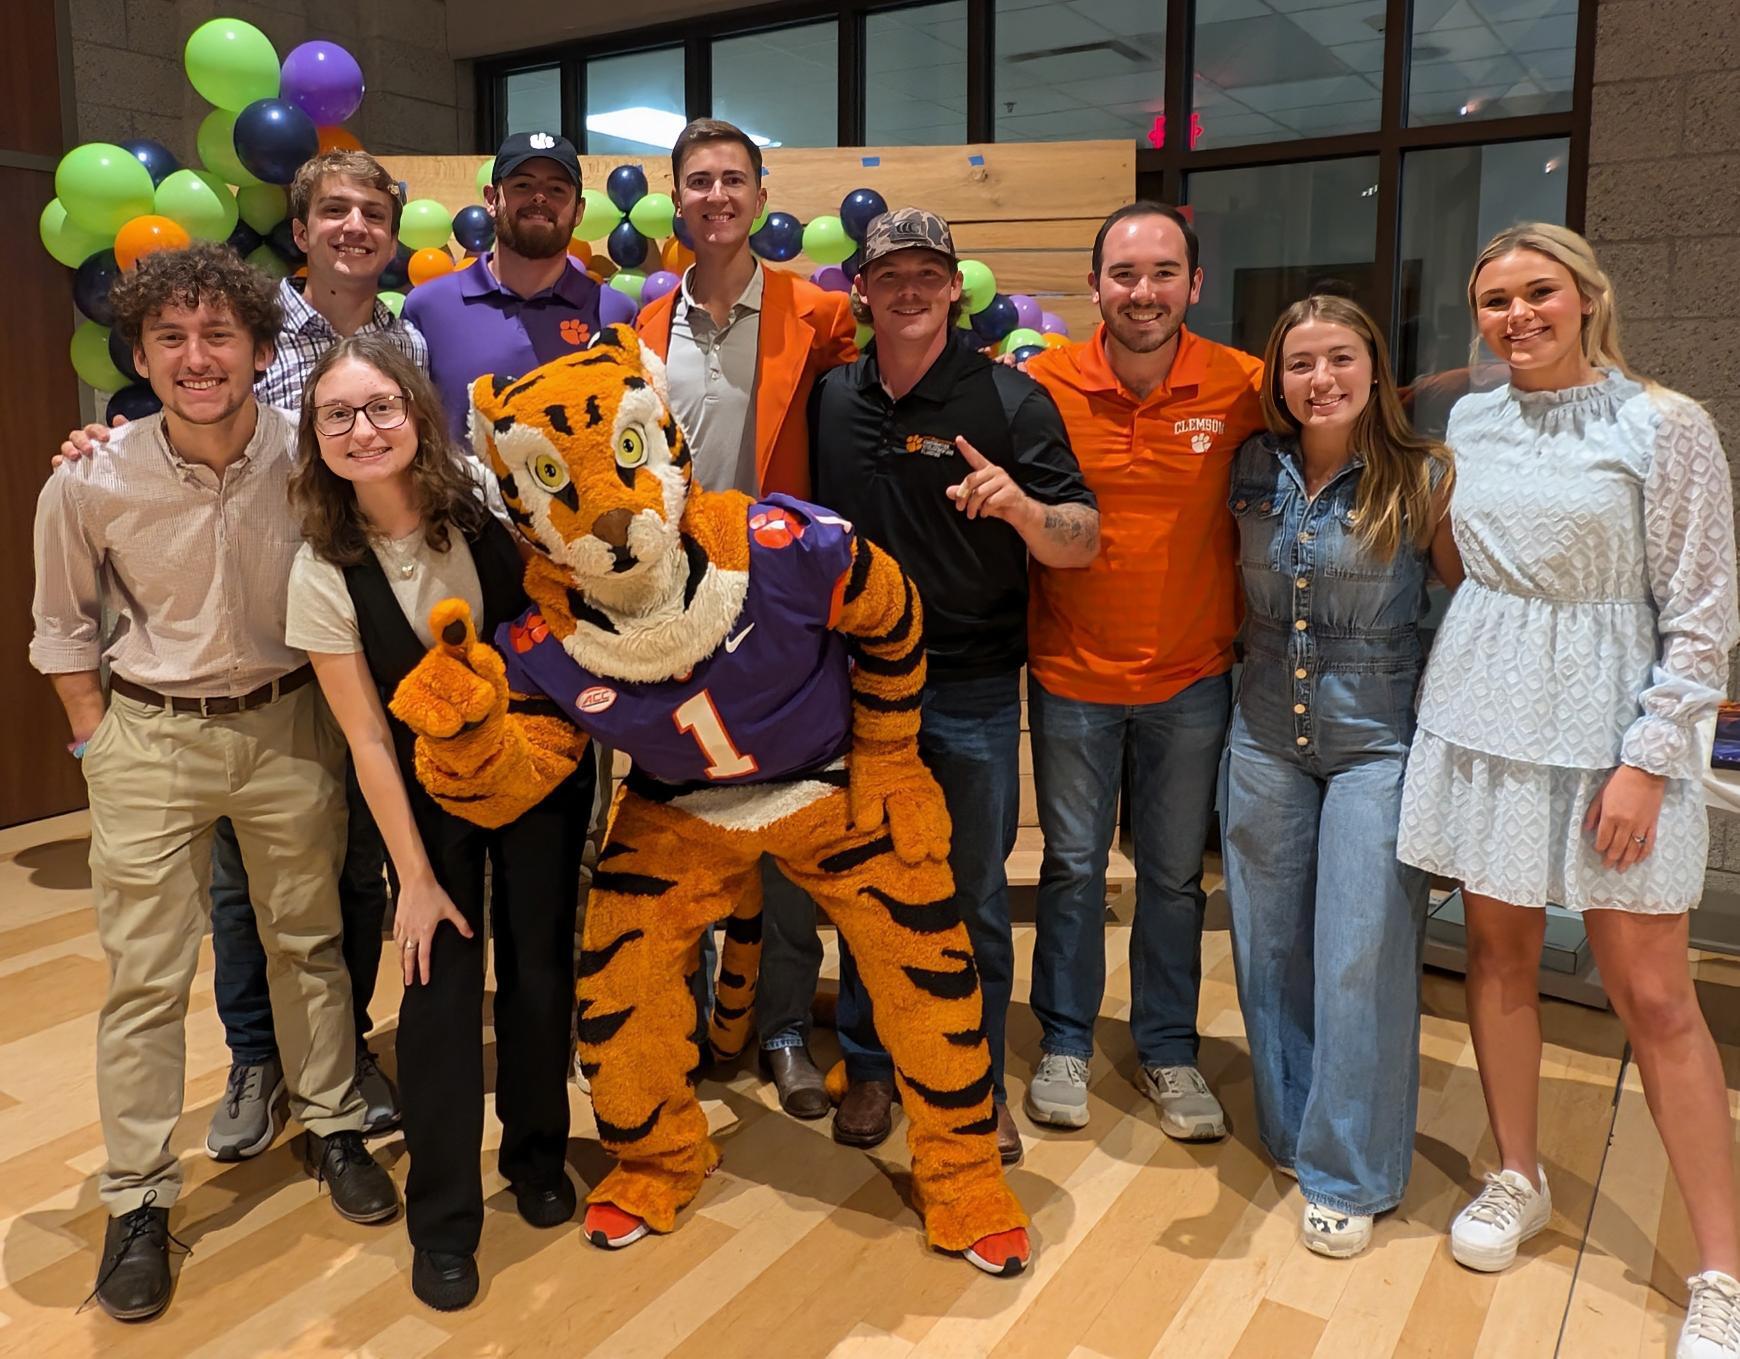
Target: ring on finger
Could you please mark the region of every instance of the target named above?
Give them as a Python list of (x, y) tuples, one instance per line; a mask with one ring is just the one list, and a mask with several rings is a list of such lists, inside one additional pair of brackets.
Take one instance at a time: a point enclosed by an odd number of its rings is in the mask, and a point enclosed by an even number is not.
[(412, 939), (406, 939), (402, 945), (403, 951), (410, 951), (415, 949), (419, 946), (416, 941)]
[(1634, 844), (1641, 846), (1645, 845), (1649, 839), (1647, 833), (1634, 835), (1631, 838)]

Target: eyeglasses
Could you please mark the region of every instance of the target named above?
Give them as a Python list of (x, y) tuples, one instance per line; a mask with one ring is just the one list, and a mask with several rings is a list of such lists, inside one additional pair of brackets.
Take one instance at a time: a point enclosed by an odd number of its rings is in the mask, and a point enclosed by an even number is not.
[(378, 431), (392, 430), (403, 425), (407, 417), (408, 402), (404, 394), (374, 398), (361, 408), (342, 404), (332, 404), (317, 408), (314, 414), (315, 431), (324, 436), (340, 436), (350, 432), (359, 413), (364, 415), (372, 427)]

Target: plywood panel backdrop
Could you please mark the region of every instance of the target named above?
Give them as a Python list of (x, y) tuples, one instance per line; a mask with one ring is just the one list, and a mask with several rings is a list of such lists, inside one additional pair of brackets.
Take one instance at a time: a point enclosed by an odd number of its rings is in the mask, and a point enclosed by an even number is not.
[[(763, 153), (769, 206), (805, 220), (837, 211), (842, 198), (856, 187), (874, 188), (893, 206), (918, 205), (936, 211), (950, 221), (962, 256), (980, 259), (992, 268), (1003, 293), (1028, 292), (1066, 320), (1074, 337), (1084, 336), (1098, 318), (1087, 291), (1092, 239), (1103, 216), (1135, 196), (1135, 145), (1122, 141), (835, 149), (774, 148)], [(475, 180), (480, 156), (383, 157), (387, 169), (405, 182), (411, 197), (435, 198), (452, 212), (477, 200)], [(668, 193), (672, 183), (667, 157), (582, 156), (583, 183), (601, 189), (610, 171), (620, 164), (638, 164), (646, 172), (651, 192)], [(786, 266), (807, 276), (816, 266), (802, 255)]]

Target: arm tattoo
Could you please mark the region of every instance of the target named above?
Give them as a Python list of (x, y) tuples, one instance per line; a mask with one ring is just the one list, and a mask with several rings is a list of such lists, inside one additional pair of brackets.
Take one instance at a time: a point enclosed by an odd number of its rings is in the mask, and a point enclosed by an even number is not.
[(1095, 510), (1081, 504), (1067, 503), (1045, 507), (1042, 524), (1045, 535), (1059, 546), (1077, 543), (1090, 536), (1097, 537), (1098, 516)]

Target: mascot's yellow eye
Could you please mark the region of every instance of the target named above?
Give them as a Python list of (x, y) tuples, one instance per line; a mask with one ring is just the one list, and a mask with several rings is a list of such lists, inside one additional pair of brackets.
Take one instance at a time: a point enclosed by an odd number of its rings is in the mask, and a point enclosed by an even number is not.
[(644, 437), (638, 429), (630, 428), (624, 431), (620, 437), (616, 451), (616, 460), (622, 468), (637, 468), (645, 463), (647, 455)]
[(541, 487), (553, 493), (562, 490), (570, 480), (568, 472), (561, 459), (551, 453), (545, 452), (535, 455), (528, 466), (533, 477)]

